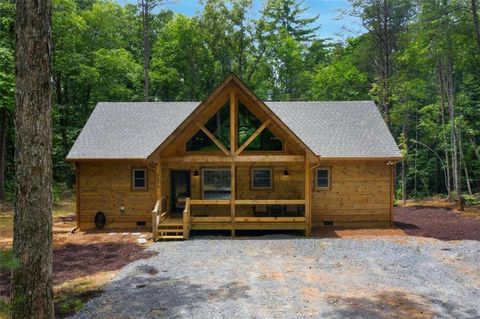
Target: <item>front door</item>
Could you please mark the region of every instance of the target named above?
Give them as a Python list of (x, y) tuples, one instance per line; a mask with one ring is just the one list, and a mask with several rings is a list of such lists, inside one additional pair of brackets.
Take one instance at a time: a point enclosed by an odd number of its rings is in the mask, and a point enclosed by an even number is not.
[(182, 214), (185, 207), (186, 198), (190, 196), (190, 171), (186, 170), (172, 170), (171, 173), (171, 212), (175, 214)]

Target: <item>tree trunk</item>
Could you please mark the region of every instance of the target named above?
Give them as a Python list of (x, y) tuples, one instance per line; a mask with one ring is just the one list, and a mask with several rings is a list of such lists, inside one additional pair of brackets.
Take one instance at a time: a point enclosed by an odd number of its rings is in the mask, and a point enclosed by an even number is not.
[(462, 138), (461, 129), (460, 126), (457, 130), (457, 138), (458, 142), (460, 159), (460, 163), (463, 167), (465, 175), (466, 182), (467, 188), (469, 195), (472, 195), (472, 191), (471, 187), (469, 174), (467, 164), (465, 160), (464, 155), (462, 143)]
[(17, 0), (15, 29), (16, 35), (16, 76), (15, 147), (16, 193), (14, 215), (14, 224), (13, 253), (20, 265), (13, 271), (11, 284), (12, 318), (54, 318), (52, 279), (52, 141), (51, 84), (51, 0)]
[[(67, 112), (67, 107), (65, 104), (65, 100), (64, 95), (62, 91), (62, 77), (60, 73), (55, 74), (55, 80), (56, 104), (58, 108), (60, 115), (59, 120), (61, 140), (63, 158), (65, 159), (68, 155), (69, 147), (67, 132), (68, 121), (67, 120), (68, 117)], [(62, 164), (62, 169), (64, 173), (64, 177), (67, 184), (68, 188), (73, 188), (72, 181), (70, 177), (70, 172), (69, 165)]]
[(477, 48), (480, 52), (480, 26), (478, 14), (478, 9), (477, 0), (471, 0), (471, 6), (473, 22), (475, 35), (476, 35)]
[(1, 110), (1, 121), (0, 144), (0, 202), (3, 202), (5, 199), (5, 179), (6, 157), (6, 143), (8, 131), (8, 112), (5, 106)]
[(458, 142), (456, 137), (455, 108), (455, 93), (453, 79), (453, 67), (450, 58), (447, 58), (445, 65), (445, 84), (444, 86), (448, 103), (450, 124), (451, 130), (450, 130), (452, 150), (452, 171), (453, 175), (454, 189), (456, 196), (457, 205), (460, 210), (463, 210), (461, 189), (460, 174), (460, 167), (458, 159)]
[(406, 148), (403, 155), (401, 168), (402, 182), (402, 198), (403, 206), (406, 206), (407, 196), (407, 191), (406, 170), (406, 163), (408, 151), (408, 147), (406, 143), (407, 139), (407, 114), (408, 113), (404, 112), (404, 120), (402, 132), (403, 133), (402, 148)]
[(149, 25), (148, 20), (149, 10), (148, 6), (149, 6), (148, 0), (141, 0), (141, 4), (143, 24), (143, 42), (144, 48), (143, 52), (144, 72), (144, 101), (149, 102), (149, 69), (150, 45), (148, 36), (149, 32)]
[(447, 196), (450, 197), (451, 191), (450, 165), (448, 147), (448, 143), (447, 134), (445, 129), (446, 125), (445, 116), (445, 102), (444, 95), (443, 72), (443, 66), (440, 61), (437, 65), (438, 87), (440, 99), (441, 112), (441, 116), (444, 146), (445, 160), (446, 180)]
[(472, 147), (477, 160), (480, 161), (480, 152), (477, 145), (476, 144), (474, 136), (470, 135), (468, 135), (469, 141), (470, 139), (471, 147)]
[[(415, 147), (414, 164), (414, 197), (416, 198), (418, 197), (417, 190), (417, 173), (418, 171), (417, 167), (418, 151), (418, 143), (415, 143)], [(418, 141), (418, 112), (415, 112), (415, 141)]]

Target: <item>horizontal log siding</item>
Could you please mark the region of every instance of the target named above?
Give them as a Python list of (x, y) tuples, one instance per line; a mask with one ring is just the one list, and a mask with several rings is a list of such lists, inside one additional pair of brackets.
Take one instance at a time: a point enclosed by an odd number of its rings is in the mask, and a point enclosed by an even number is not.
[[(335, 225), (369, 226), (386, 225), (390, 224), (391, 187), (390, 168), (385, 161), (338, 161), (334, 162), (321, 162), (320, 166), (331, 167), (331, 187), (327, 190), (316, 190), (314, 186), (312, 197), (312, 221), (314, 225), (322, 224), (323, 221), (333, 221)], [(315, 184), (315, 171), (313, 177)]]
[[(131, 176), (133, 167), (138, 168), (147, 166), (141, 162), (83, 162), (79, 164), (80, 212), (80, 229), (86, 230), (95, 228), (94, 219), (97, 212), (102, 211), (106, 216), (106, 224), (105, 228), (111, 229), (116, 228), (138, 228), (137, 221), (146, 221), (146, 229), (150, 229), (151, 225), (151, 212), (156, 202), (155, 169), (151, 168), (147, 169), (148, 190), (132, 190)], [(125, 208), (125, 212), (121, 213), (119, 208), (123, 205)]]
[[(248, 166), (237, 166), (237, 199), (257, 199), (258, 197), (262, 197), (262, 199), (304, 199), (304, 170), (302, 165), (278, 165), (280, 166), (260, 165)], [(273, 188), (269, 189), (252, 189), (251, 170), (252, 167), (259, 167), (272, 168), (273, 178)], [(288, 172), (288, 176), (283, 176), (286, 168)]]
[[(304, 166), (300, 164), (265, 164), (260, 164), (250, 165), (240, 164), (236, 165), (236, 175), (237, 199), (255, 199), (260, 196), (269, 199), (292, 199), (297, 196), (300, 199), (304, 199)], [(191, 176), (191, 199), (202, 199), (202, 189), (201, 185), (202, 181), (201, 172), (202, 168), (219, 168), (230, 169), (230, 165), (221, 164), (203, 163), (191, 163), (177, 164), (168, 162), (162, 165), (162, 191), (170, 197), (170, 170), (183, 170), (198, 171), (199, 176)], [(273, 172), (273, 189), (251, 189), (251, 167), (263, 167), (272, 168)], [(283, 176), (286, 168), (288, 171), (288, 176)]]

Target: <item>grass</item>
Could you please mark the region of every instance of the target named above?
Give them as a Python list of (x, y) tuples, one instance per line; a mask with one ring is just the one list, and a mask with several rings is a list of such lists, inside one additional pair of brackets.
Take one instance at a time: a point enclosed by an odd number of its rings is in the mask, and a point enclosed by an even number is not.
[(73, 214), (76, 210), (75, 200), (72, 198), (65, 198), (54, 204), (54, 208), (53, 215), (54, 218), (65, 217)]
[(96, 296), (102, 292), (102, 287), (111, 280), (112, 280), (116, 273), (116, 271), (110, 271), (106, 272), (100, 272), (93, 275), (77, 278), (63, 283), (54, 287), (54, 295), (55, 311), (58, 316), (67, 316), (77, 312), (82, 309), (86, 301)]
[[(0, 251), (10, 248), (12, 243), (13, 231), (13, 205), (5, 205), (0, 212)], [(60, 219), (70, 216), (76, 211), (75, 200), (72, 198), (64, 198), (57, 202), (53, 206), (53, 213), (54, 223)], [(76, 227), (75, 221), (65, 221), (62, 225), (62, 227), (71, 227), (72, 229)]]
[[(109, 272), (102, 272), (89, 276), (74, 279), (63, 283), (59, 285), (54, 286), (54, 298), (56, 314), (61, 317), (69, 315), (79, 311), (87, 300), (101, 292), (101, 287), (113, 278), (115, 271)], [(0, 213), (0, 253), (5, 253), (10, 250), (12, 242), (13, 232), (13, 207), (5, 205)], [(76, 211), (75, 202), (74, 198), (64, 198), (54, 204), (53, 213), (54, 223), (61, 221), (61, 228), (73, 228), (76, 226), (75, 221), (67, 219), (63, 222), (63, 218), (70, 216)], [(54, 226), (54, 240), (55, 238), (55, 224)], [(0, 319), (2, 315), (0, 312)]]
[[(101, 293), (104, 285), (109, 282), (123, 265), (138, 258), (147, 258), (140, 253), (142, 246), (131, 246), (137, 244), (137, 236), (126, 236), (121, 233), (113, 235), (103, 232), (95, 233), (71, 232), (76, 226), (74, 215), (76, 207), (74, 198), (64, 197), (53, 205), (53, 238), (54, 252), (57, 257), (56, 272), (58, 276), (54, 287), (54, 299), (56, 316), (62, 318), (73, 314), (81, 309), (88, 300)], [(6, 252), (11, 249), (13, 232), (13, 210), (11, 206), (3, 205), (0, 209), (0, 252)], [(71, 275), (67, 256), (72, 254), (72, 249), (81, 249), (82, 254), (75, 257), (75, 262), (89, 262), (89, 271), (80, 272), (76, 275), (65, 277), (62, 273)], [(125, 263), (112, 263), (118, 264), (118, 268), (112, 268), (110, 262), (99, 263), (92, 266), (92, 254), (104, 254), (108, 252)], [(4, 293), (0, 298), (0, 318), (2, 318), (2, 301), (7, 301)], [(114, 251), (110, 251), (113, 243), (115, 244)], [(3, 281), (4, 289), (8, 282)]]

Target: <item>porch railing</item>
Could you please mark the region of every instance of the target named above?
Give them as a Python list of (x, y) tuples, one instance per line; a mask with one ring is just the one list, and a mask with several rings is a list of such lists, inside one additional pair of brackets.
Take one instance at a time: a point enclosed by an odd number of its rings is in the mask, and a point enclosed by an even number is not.
[(231, 222), (232, 220), (240, 222), (255, 221), (305, 221), (305, 199), (239, 199), (233, 200), (235, 207), (234, 216), (231, 210), (232, 200), (208, 200), (190, 199), (189, 204), (190, 204), (191, 218), (191, 222), (206, 222), (210, 221), (221, 222)]
[(189, 238), (190, 226), (191, 226), (190, 221), (190, 211), (191, 207), (190, 202), (191, 201), (190, 198), (187, 198), (185, 204), (185, 208), (183, 214), (183, 237), (184, 239), (188, 239)]
[(154, 241), (158, 238), (158, 225), (168, 217), (167, 204), (167, 198), (168, 197), (164, 196), (156, 202), (154, 209), (152, 211), (152, 235)]

